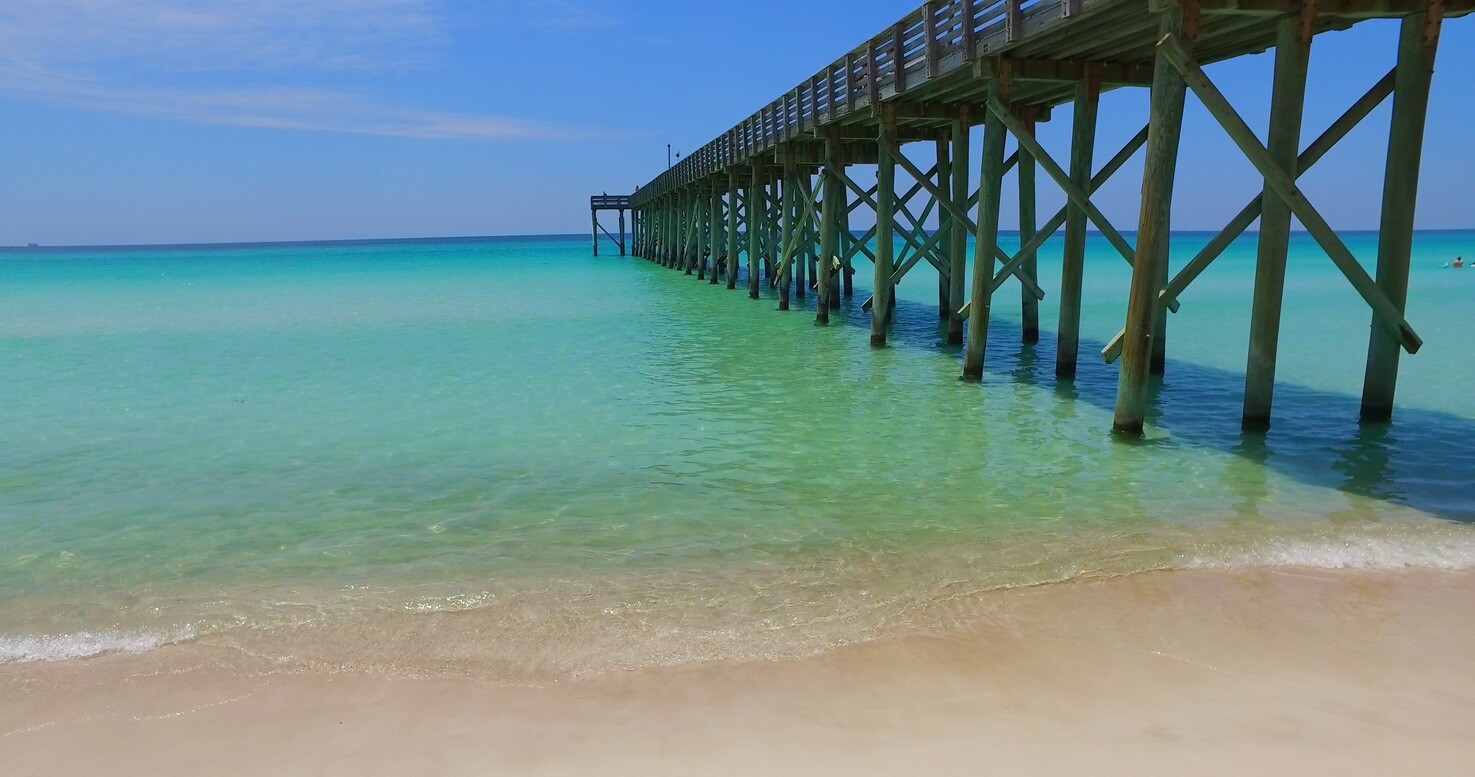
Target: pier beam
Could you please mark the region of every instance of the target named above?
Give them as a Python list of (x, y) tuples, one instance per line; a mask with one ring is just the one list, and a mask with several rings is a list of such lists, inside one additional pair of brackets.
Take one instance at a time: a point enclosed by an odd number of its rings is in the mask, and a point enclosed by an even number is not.
[[(1263, 190), (1258, 242), (1258, 249), (1246, 371), (1242, 426), (1245, 431), (1262, 431), (1269, 428), (1274, 387), (1278, 342), (1292, 215), (1288, 204), (1274, 194), (1267, 183)], [(1277, 164), (1293, 179), (1298, 175), (1297, 166), (1311, 37), (1308, 25), (1296, 17), (1284, 17), (1278, 25), (1267, 148)]]
[(894, 271), (895, 218), (896, 208), (895, 178), (896, 162), (887, 149), (896, 142), (896, 117), (894, 108), (882, 104), (877, 161), (876, 236), (872, 315), (870, 341), (871, 347), (884, 347), (887, 339), (887, 328), (892, 309), (892, 275)]
[[(813, 222), (811, 218), (801, 218), (794, 227), (801, 232), (799, 238), (801, 249), (793, 258), (794, 272), (794, 293), (797, 298), (802, 299), (807, 295), (808, 282), (807, 270), (812, 263), (814, 248)], [(800, 199), (800, 205), (807, 209), (808, 203), (813, 201), (813, 186), (809, 171), (805, 168), (796, 179), (797, 194)]]
[[(1386, 162), (1376, 279), (1377, 287), (1389, 298), (1400, 315), (1405, 311), (1412, 242), (1416, 195), (1430, 87), (1441, 22), (1437, 9), (1404, 17), (1401, 26), (1395, 76), (1392, 113)], [(1392, 414), (1400, 355), (1400, 340), (1379, 323), (1375, 312), (1370, 340), (1360, 413), (1362, 421), (1387, 421)]]
[[(1138, 232), (1128, 299), (1123, 346), (1113, 424), (1114, 432), (1125, 435), (1141, 435), (1145, 419), (1150, 365), (1154, 350), (1154, 327), (1157, 317), (1157, 295), (1163, 286), (1170, 241), (1171, 204), (1186, 93), (1186, 82), (1159, 46), (1155, 58), (1149, 108), (1149, 132), (1146, 146)], [(1180, 40), (1184, 30), (1184, 9), (1175, 3), (1170, 3), (1160, 12), (1159, 39)]]
[[(1004, 149), (1007, 129), (998, 111), (990, 110), (986, 113), (980, 169), (980, 190), (975, 239), (974, 260), (962, 380), (978, 381), (982, 378), (992, 296), (991, 282), (994, 272), (1004, 165)], [(991, 95), (1007, 102), (1007, 94), (996, 79), (989, 89)]]
[[(1077, 369), (1087, 224), (1086, 211), (1078, 204), (1072, 201), (1067, 203), (1064, 239), (1057, 345), (1056, 380), (1074, 380)], [(1071, 181), (1086, 191), (1092, 191), (1092, 170), (1100, 91), (1100, 67), (1091, 67), (1085, 77), (1076, 84), (1073, 107), (1070, 173)]]
[[(968, 229), (945, 208), (942, 213), (949, 222), (948, 247), (947, 251), (949, 271), (949, 310), (946, 339), (949, 345), (959, 345), (963, 343), (964, 331), (964, 319), (960, 312), (965, 300), (966, 257)], [(971, 130), (967, 108), (960, 108), (951, 122), (950, 130), (951, 158), (951, 200), (960, 207), (966, 208), (969, 196), (969, 143)]]
[[(1019, 198), (1019, 237), (1021, 246), (1027, 246), (1036, 234), (1036, 161), (1030, 154), (1020, 153), (1017, 165), (1017, 179)], [(1021, 284), (1021, 319), (1022, 341), (1027, 344), (1037, 343), (1039, 339), (1039, 301), (1027, 284)], [(1038, 285), (1038, 265), (1036, 251), (1031, 250), (1022, 261), (1021, 268), (1029, 279)], [(1035, 121), (1031, 118), (1024, 121), (1027, 134), (1034, 137)]]

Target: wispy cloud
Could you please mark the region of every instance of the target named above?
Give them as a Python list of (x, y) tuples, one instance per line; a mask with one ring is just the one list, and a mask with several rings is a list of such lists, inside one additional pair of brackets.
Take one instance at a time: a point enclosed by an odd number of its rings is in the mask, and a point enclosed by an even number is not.
[(576, 138), (609, 134), (512, 117), (474, 114), (401, 105), (362, 91), (320, 85), (331, 74), (374, 75), (410, 70), (432, 61), (450, 40), (450, 9), (441, 0), (7, 0), (0, 7), (0, 94), (57, 105), (200, 123), (437, 139), (504, 140), (526, 138)]

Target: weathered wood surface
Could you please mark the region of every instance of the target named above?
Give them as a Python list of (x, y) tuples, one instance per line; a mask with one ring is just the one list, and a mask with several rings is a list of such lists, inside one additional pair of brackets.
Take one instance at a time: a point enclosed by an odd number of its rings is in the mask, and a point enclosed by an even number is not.
[[(992, 297), (1011, 278), (1020, 283), (1025, 348), (1039, 337), (1036, 253), (1064, 226), (1056, 378), (1074, 380), (1078, 358), (1087, 228), (1092, 226), (1133, 269), (1123, 330), (1102, 351), (1107, 360), (1121, 359), (1113, 429), (1139, 435), (1148, 414), (1151, 378), (1165, 370), (1167, 313), (1178, 311), (1178, 297), (1239, 234), (1261, 219), (1243, 414), (1245, 430), (1268, 429), (1291, 218), (1299, 220), (1374, 313), (1361, 413), (1368, 420), (1391, 414), (1400, 351), (1417, 352), (1421, 342), (1403, 316), (1422, 137), (1440, 20), (1473, 11), (1470, 0), (931, 0), (698, 150), (630, 196), (590, 198), (597, 253), (600, 208), (619, 210), (624, 253), (623, 210), (631, 210), (636, 254), (736, 288), (739, 253), (745, 254), (750, 297), (774, 288), (782, 311), (814, 289), (817, 322), (851, 310), (852, 279), (860, 258), (872, 263), (871, 342), (886, 344), (896, 284), (924, 260), (938, 270), (939, 337), (962, 346), (964, 380), (982, 377)], [(1263, 188), (1176, 276), (1169, 278), (1171, 208), (1180, 146), (1185, 102), (1191, 92), (1262, 175)], [(1394, 99), (1375, 280), (1300, 190), (1295, 181), (1392, 94)], [(1397, 65), (1313, 142), (1297, 154), (1309, 50), (1317, 34), (1376, 17), (1403, 18)], [(1263, 143), (1203, 71), (1205, 64), (1276, 48), (1271, 94), (1271, 122)], [(1092, 174), (1101, 93), (1123, 87), (1150, 87), (1148, 125)], [(1106, 218), (1090, 197), (1139, 151), (1145, 149), (1135, 246)], [(1035, 126), (1068, 102), (1073, 116), (1067, 167), (1035, 138)], [(1020, 249), (1011, 257), (999, 247), (1002, 178), (1012, 172), (1017, 177)], [(1067, 199), (1055, 215), (1039, 224), (1035, 202), (1036, 170)], [(977, 190), (970, 193), (970, 133), (984, 124)], [(904, 152), (914, 142), (931, 143), (936, 163), (926, 171)], [(858, 236), (850, 231), (851, 214), (863, 207), (876, 215), (876, 226)], [(879, 183), (867, 189), (846, 171), (849, 166), (875, 167)], [(966, 240), (975, 238), (970, 288), (965, 288)]]
[[(1013, 71), (1012, 100), (1022, 104), (1048, 106), (1073, 102), (1077, 83), (1090, 63), (1104, 63), (1102, 89), (1149, 83), (1158, 35), (1157, 10), (1149, 0), (1026, 0), (998, 2), (983, 0), (932, 0), (842, 56), (656, 177), (632, 197), (637, 206), (687, 183), (772, 154), (778, 146), (806, 140), (822, 141), (825, 126), (876, 126), (878, 103), (898, 104), (898, 117), (905, 126), (946, 128), (954, 105), (982, 102), (986, 94), (988, 69), (1006, 61)], [(1274, 47), (1278, 17), (1299, 12), (1300, 0), (1198, 0), (1194, 53), (1199, 64), (1207, 64)], [(1429, 6), (1427, 0), (1320, 0), (1312, 26), (1313, 33), (1346, 28), (1364, 19), (1423, 13)], [(1446, 17), (1470, 13), (1475, 0), (1443, 0), (1440, 4)], [(1008, 24), (1011, 11), (1017, 11), (1016, 24)]]

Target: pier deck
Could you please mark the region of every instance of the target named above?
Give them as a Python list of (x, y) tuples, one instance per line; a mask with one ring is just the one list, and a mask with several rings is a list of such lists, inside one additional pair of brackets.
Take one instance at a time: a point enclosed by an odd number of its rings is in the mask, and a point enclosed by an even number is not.
[[(1002, 283), (1018, 280), (1026, 342), (1039, 337), (1036, 253), (1051, 235), (1065, 229), (1056, 379), (1072, 380), (1076, 369), (1086, 228), (1097, 230), (1133, 268), (1126, 321), (1102, 355), (1121, 362), (1114, 430), (1131, 436), (1141, 433), (1150, 377), (1165, 370), (1167, 313), (1178, 309), (1178, 297), (1233, 239), (1259, 219), (1257, 268), (1243, 415), (1246, 430), (1269, 428), (1290, 219), (1300, 220), (1370, 308), (1372, 323), (1361, 416), (1374, 422), (1391, 416), (1400, 351), (1415, 353), (1422, 341), (1403, 317), (1424, 121), (1441, 21), (1475, 8), (1473, 0), (933, 0), (916, 9), (688, 156), (632, 195), (635, 254), (735, 289), (744, 255), (750, 297), (759, 299), (762, 282), (779, 290), (779, 310), (789, 310), (791, 295), (817, 294), (817, 321), (828, 323), (832, 301), (849, 292), (856, 261), (868, 257), (874, 269), (871, 343), (884, 347), (893, 304), (892, 287), (923, 260), (939, 271), (939, 314), (950, 342), (963, 344), (963, 378), (982, 377), (989, 312)], [(1171, 278), (1168, 273), (1170, 210), (1186, 95), (1192, 92), (1261, 174), (1265, 186), (1192, 261)], [(1295, 184), (1296, 178), (1390, 96), (1393, 102), (1376, 273), (1370, 276)], [(1401, 18), (1397, 57), (1388, 73), (1306, 148), (1299, 147), (1309, 54), (1316, 35), (1375, 18)], [(1270, 125), (1262, 141), (1201, 69), (1206, 64), (1274, 49)], [(1094, 133), (1102, 91), (1145, 87), (1151, 94), (1144, 129), (1097, 169)], [(1145, 154), (1135, 246), (1095, 208), (1090, 196), (1139, 150)], [(1011, 256), (998, 247), (1002, 178), (1012, 170), (1017, 178), (1022, 248)], [(1071, 146), (1058, 162), (1034, 137), (1034, 126), (1068, 103), (1072, 124)], [(1066, 195), (1068, 205), (1042, 223), (1035, 211), (1039, 173)], [(925, 171), (906, 157), (904, 146), (917, 141), (933, 145), (937, 163)], [(861, 206), (875, 211), (876, 226), (858, 239), (849, 230), (849, 214)], [(876, 165), (877, 185), (862, 188), (845, 171), (853, 165)], [(972, 128), (982, 124), (982, 156), (975, 180), (970, 180)], [(939, 229), (922, 228), (935, 211)]]

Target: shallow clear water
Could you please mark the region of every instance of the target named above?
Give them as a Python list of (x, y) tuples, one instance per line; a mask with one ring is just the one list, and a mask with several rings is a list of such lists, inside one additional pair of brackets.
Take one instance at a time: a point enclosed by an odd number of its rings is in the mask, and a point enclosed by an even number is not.
[[(1422, 233), (1417, 241), (1408, 317), (1427, 344), (1403, 365), (1395, 423), (1360, 429), (1356, 417), (1370, 314), (1312, 242), (1297, 237), (1288, 280), (1274, 429), (1263, 439), (1238, 432), (1254, 243), (1243, 239), (1185, 294), (1169, 329), (1169, 366), (1144, 443), (1126, 443), (1108, 434), (1117, 372), (1095, 355), (1121, 324), (1129, 268), (1103, 243), (1091, 243), (1080, 378), (1058, 386), (1053, 372), (1059, 241), (1042, 251), (1042, 343), (1020, 346), (1016, 284), (999, 291), (983, 385), (958, 383), (959, 354), (939, 342), (934, 275), (917, 268), (903, 283), (891, 348), (871, 350), (859, 308), (868, 265), (832, 326), (634, 258), (591, 257), (582, 237), (379, 244), (0, 253), (0, 661), (73, 657), (191, 638), (335, 665), (371, 664), (495, 673), (577, 672), (706, 658), (790, 655), (897, 631), (952, 628), (977, 615), (955, 604), (978, 590), (1169, 567), (1278, 564), (1465, 567), (1475, 564), (1475, 419), (1471, 341), (1475, 271), (1442, 268), (1455, 254), (1475, 254), (1475, 233)], [(1175, 261), (1190, 257), (1208, 235), (1178, 235)], [(1374, 256), (1374, 236), (1352, 235), (1354, 253)]]

